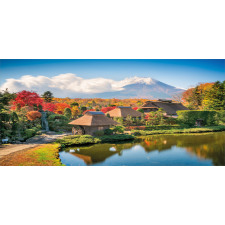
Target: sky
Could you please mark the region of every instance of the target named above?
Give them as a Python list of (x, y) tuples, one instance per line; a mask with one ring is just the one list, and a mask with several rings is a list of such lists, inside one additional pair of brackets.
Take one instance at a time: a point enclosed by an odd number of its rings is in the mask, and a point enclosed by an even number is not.
[(99, 93), (100, 92), (121, 90), (124, 85), (133, 83), (137, 81), (139, 77), (148, 78), (152, 78), (173, 86), (186, 89), (194, 86), (199, 83), (221, 81), (225, 80), (225, 60), (192, 60), (188, 59), (156, 60), (151, 59), (149, 60), (136, 59), (132, 60), (112, 60), (104, 60), (92, 59), (88, 60), (76, 59), (42, 59), (38, 60), (26, 59), (4, 60), (0, 60), (0, 84), (1, 90), (7, 87), (11, 91), (19, 91), (22, 89), (29, 89), (43, 91), (48, 87), (57, 94), (60, 94), (60, 91), (68, 89), (68, 94), (75, 92)]

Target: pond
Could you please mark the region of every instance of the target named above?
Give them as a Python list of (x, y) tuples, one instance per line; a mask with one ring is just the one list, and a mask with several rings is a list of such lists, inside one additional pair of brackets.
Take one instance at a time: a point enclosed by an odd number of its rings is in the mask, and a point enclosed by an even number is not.
[(68, 166), (143, 166), (225, 166), (225, 132), (215, 132), (217, 133), (193, 134), (169, 135), (159, 135), (144, 137), (134, 141), (130, 142), (115, 144), (98, 144), (82, 147), (70, 147), (60, 152), (60, 158), (62, 163)]

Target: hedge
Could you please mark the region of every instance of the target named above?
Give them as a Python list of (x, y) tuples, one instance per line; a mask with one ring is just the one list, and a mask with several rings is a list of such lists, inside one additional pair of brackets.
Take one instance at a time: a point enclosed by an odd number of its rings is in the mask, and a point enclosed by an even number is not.
[(111, 143), (123, 141), (133, 140), (134, 138), (134, 136), (125, 134), (118, 134), (114, 135), (106, 135), (99, 137), (94, 137), (90, 135), (73, 135), (67, 136), (61, 139), (58, 139), (56, 142), (61, 144), (61, 147), (72, 146), (78, 146), (90, 144), (103, 143)]
[(203, 125), (208, 126), (218, 125), (219, 122), (218, 117), (218, 112), (214, 110), (209, 111), (191, 110), (185, 110), (183, 111), (177, 111), (178, 117), (178, 122), (182, 125), (194, 126), (196, 122), (197, 119), (202, 119), (203, 121)]
[(225, 131), (225, 126), (221, 125), (219, 126), (204, 127), (198, 128), (186, 128), (180, 129), (162, 130), (155, 130), (149, 131), (135, 130), (131, 132), (132, 135), (137, 136), (158, 135), (156, 134), (180, 134), (197, 133), (203, 133), (212, 132)]
[(221, 123), (225, 123), (225, 110), (220, 110), (222, 111), (217, 111), (218, 117), (219, 122)]

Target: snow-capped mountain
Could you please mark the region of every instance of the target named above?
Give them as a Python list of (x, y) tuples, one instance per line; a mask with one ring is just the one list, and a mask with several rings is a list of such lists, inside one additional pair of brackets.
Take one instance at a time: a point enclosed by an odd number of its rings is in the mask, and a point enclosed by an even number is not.
[(117, 98), (121, 99), (132, 98), (145, 98), (152, 99), (165, 98), (169, 99), (173, 97), (174, 95), (182, 93), (184, 89), (177, 88), (154, 79), (150, 78), (132, 77), (134, 78), (128, 78), (122, 81), (124, 85), (120, 88), (123, 90), (118, 91), (99, 93), (100, 94), (95, 94), (95, 97), (106, 98)]

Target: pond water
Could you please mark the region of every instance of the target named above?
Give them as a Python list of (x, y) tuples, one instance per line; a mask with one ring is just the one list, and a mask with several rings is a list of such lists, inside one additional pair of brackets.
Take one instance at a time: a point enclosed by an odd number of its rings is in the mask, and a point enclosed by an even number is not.
[(218, 133), (195, 134), (169, 135), (159, 135), (146, 137), (130, 142), (115, 144), (98, 144), (82, 147), (70, 147), (60, 152), (60, 158), (62, 163), (68, 166), (147, 166), (211, 166), (215, 165), (220, 166), (225, 166), (225, 132), (216, 132)]

